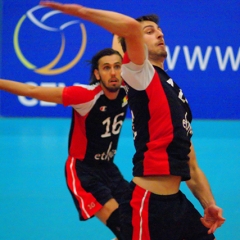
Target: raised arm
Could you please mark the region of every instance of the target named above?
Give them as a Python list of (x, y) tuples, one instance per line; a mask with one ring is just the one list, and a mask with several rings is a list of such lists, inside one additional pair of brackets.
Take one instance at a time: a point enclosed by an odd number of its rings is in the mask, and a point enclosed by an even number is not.
[(124, 53), (123, 50), (119, 41), (119, 36), (115, 35), (113, 37), (112, 43), (112, 47), (115, 51), (116, 49), (123, 57)]
[(190, 169), (191, 178), (190, 180), (186, 182), (189, 188), (197, 199), (198, 199), (204, 209), (204, 215), (202, 219), (201, 217), (201, 222), (209, 229), (208, 233), (212, 233), (219, 227), (223, 224), (225, 220), (222, 216), (222, 209), (217, 206), (214, 199), (213, 195), (211, 191), (210, 186), (206, 177), (202, 171), (199, 167), (197, 163), (196, 156), (193, 145), (191, 147), (191, 151), (189, 155), (190, 159), (189, 163)]
[(128, 55), (132, 62), (140, 65), (144, 62), (145, 58), (144, 51), (143, 32), (140, 23), (134, 19), (128, 16), (116, 12), (97, 9), (90, 8), (75, 4), (63, 4), (55, 2), (49, 1), (41, 1), (40, 5), (62, 11), (63, 13), (71, 15), (89, 21), (102, 27), (112, 33), (122, 37), (125, 39), (127, 48)]
[(21, 96), (25, 96), (38, 99), (44, 101), (57, 103), (62, 104), (62, 96), (63, 88), (61, 87), (47, 87), (35, 86), (28, 84), (18, 82), (10, 80), (0, 79), (0, 90), (3, 90), (10, 93)]

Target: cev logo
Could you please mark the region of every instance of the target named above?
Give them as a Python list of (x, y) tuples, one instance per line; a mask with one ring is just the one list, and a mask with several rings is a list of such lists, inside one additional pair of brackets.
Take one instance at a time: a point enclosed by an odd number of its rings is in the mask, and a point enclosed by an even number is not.
[[(21, 63), (27, 68), (39, 74), (46, 75), (55, 75), (60, 74), (69, 70), (75, 66), (81, 58), (85, 50), (87, 41), (87, 36), (85, 26), (77, 20), (70, 21), (66, 22), (59, 27), (58, 28), (54, 27), (47, 26), (44, 22), (51, 17), (57, 14), (61, 14), (61, 11), (51, 10), (43, 15), (39, 21), (35, 16), (34, 13), (38, 10), (46, 7), (40, 6), (36, 6), (29, 10), (22, 16), (18, 22), (14, 31), (14, 48), (17, 56)], [(37, 67), (26, 58), (23, 53), (20, 47), (19, 41), (19, 37), (21, 29), (26, 19), (29, 19), (35, 26), (44, 30), (45, 31), (55, 32), (59, 32), (61, 37), (61, 44), (60, 49), (57, 55), (49, 62), (45, 66)], [(70, 61), (60, 67), (54, 68), (58, 64), (63, 56), (66, 45), (66, 38), (63, 30), (70, 26), (75, 24), (79, 24), (79, 29), (82, 35), (82, 41), (79, 45), (79, 48), (76, 54)], [(53, 47), (57, 46), (55, 43)], [(40, 52), (43, 54), (44, 51)]]

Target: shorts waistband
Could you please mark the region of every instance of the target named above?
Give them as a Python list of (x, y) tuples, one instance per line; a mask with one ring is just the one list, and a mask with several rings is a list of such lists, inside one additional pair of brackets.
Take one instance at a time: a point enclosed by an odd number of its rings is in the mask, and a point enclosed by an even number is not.
[(161, 195), (153, 193), (145, 189), (144, 189), (136, 184), (132, 181), (130, 183), (130, 188), (134, 190), (135, 191), (139, 191), (143, 192), (147, 191), (151, 194), (151, 198), (159, 199), (160, 200), (173, 200), (179, 198), (179, 197), (184, 195), (181, 191), (180, 189), (177, 193), (168, 195)]

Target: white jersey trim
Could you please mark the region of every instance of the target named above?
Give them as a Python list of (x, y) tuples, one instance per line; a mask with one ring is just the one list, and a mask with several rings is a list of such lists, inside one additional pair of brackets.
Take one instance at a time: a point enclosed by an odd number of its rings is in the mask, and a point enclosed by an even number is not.
[(82, 209), (88, 218), (90, 218), (90, 216), (86, 210), (85, 208), (85, 204), (83, 199), (82, 197), (78, 195), (78, 193), (76, 185), (76, 180), (74, 176), (74, 172), (73, 174), (74, 170), (73, 171), (75, 160), (72, 156), (71, 161), (70, 168), (72, 177), (72, 181), (73, 191), (75, 195), (76, 196), (80, 199), (81, 203), (81, 205)]
[(122, 65), (122, 76), (124, 80), (128, 85), (136, 90), (145, 90), (149, 85), (153, 78), (155, 71), (154, 67), (152, 65), (148, 59), (148, 50), (146, 44), (145, 47), (145, 54), (146, 58), (143, 64), (141, 65), (136, 65), (135, 63), (131, 62), (127, 63)]
[(95, 94), (94, 100), (93, 98), (91, 101), (79, 104), (73, 105), (69, 105), (72, 107), (82, 116), (84, 116), (91, 111), (91, 110), (100, 96), (103, 95), (103, 91), (99, 92), (96, 96)]

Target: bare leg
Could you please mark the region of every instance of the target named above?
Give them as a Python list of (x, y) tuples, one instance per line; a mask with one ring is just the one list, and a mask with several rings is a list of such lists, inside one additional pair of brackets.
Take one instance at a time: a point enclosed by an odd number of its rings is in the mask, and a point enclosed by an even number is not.
[(108, 219), (114, 210), (115, 211), (118, 207), (119, 205), (115, 199), (111, 199), (94, 215), (106, 225), (106, 223)]
[(104, 223), (114, 234), (117, 238), (113, 239), (116, 240), (121, 240), (122, 238), (120, 230), (120, 222), (118, 208), (119, 205), (115, 199), (110, 199), (95, 215), (98, 219)]

